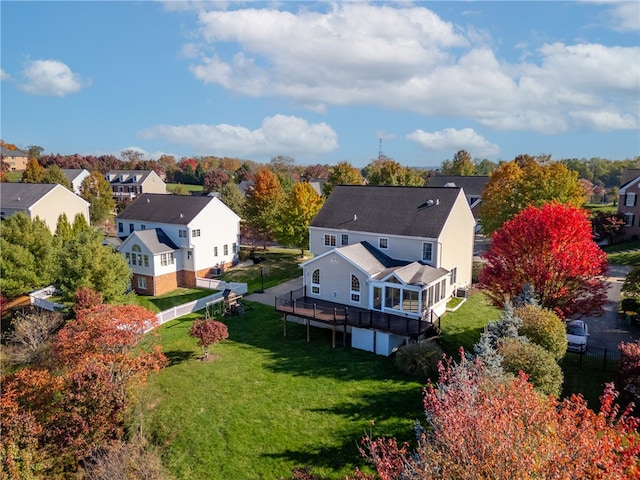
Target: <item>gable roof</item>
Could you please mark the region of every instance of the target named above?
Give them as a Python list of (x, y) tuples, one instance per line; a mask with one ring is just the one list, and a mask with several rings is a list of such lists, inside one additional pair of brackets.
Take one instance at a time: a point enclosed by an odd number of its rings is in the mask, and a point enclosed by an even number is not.
[[(86, 171), (86, 169), (61, 169), (66, 178), (71, 182), (77, 178), (82, 172)], [(88, 170), (87, 173), (89, 173)]]
[(428, 284), (446, 275), (450, 272), (443, 268), (437, 268), (415, 261), (406, 261), (393, 259), (373, 246), (368, 242), (365, 241), (333, 249), (302, 264), (303, 267), (311, 264), (318, 259), (335, 252), (368, 274), (374, 279), (380, 280), (385, 279), (393, 274), (406, 284)]
[(144, 193), (138, 197), (123, 211), (117, 217), (117, 219), (145, 221), (159, 223), (185, 225), (189, 224), (210, 202), (217, 201), (216, 197)]
[(0, 191), (0, 203), (3, 207), (17, 209), (27, 209), (31, 207), (35, 204), (51, 191), (59, 185), (57, 184), (45, 184), (23, 183), (16, 183), (11, 182), (2, 184)]
[(483, 190), (488, 180), (489, 176), (472, 176), (450, 175), (435, 175), (430, 178), (428, 182), (428, 187), (462, 187), (466, 196), (481, 196)]
[(433, 238), (438, 238), (461, 191), (460, 187), (416, 187), (394, 186), (344, 185), (338, 185), (332, 192), (310, 225), (312, 227), (357, 231), (394, 235)]
[(118, 249), (119, 251), (126, 244), (134, 243), (136, 239), (141, 243), (154, 255), (170, 252), (179, 249), (171, 240), (161, 228), (157, 228), (153, 229), (134, 231), (122, 244)]
[[(637, 181), (640, 176), (640, 169), (625, 169), (622, 173), (620, 190), (623, 190), (635, 181)], [(625, 193), (621, 191), (620, 193)]]
[(18, 149), (12, 150), (4, 146), (0, 146), (0, 154), (4, 157), (28, 157), (28, 153), (26, 153)]
[[(152, 173), (156, 173), (152, 170), (110, 170), (105, 177), (110, 184), (140, 184), (144, 182)], [(109, 177), (112, 175), (117, 175), (112, 181)], [(119, 179), (123, 176), (127, 177), (122, 181)], [(136, 176), (141, 178), (136, 182)]]

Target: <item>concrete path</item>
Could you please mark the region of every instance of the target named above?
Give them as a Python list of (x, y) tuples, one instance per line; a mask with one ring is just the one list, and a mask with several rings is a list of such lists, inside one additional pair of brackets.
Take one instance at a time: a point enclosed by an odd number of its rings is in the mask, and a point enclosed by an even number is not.
[(298, 277), (298, 278), (291, 280), (270, 288), (265, 289), (265, 293), (253, 293), (242, 297), (247, 300), (261, 303), (275, 307), (275, 298), (281, 296), (288, 294), (290, 291), (302, 288), (303, 284), (302, 276)]

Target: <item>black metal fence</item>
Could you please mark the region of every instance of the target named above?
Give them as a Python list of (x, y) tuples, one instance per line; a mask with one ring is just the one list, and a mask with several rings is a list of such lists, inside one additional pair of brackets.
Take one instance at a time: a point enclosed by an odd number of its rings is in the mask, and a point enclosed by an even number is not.
[(587, 352), (581, 353), (567, 351), (562, 362), (582, 367), (614, 372), (617, 371), (617, 368), (620, 357), (620, 353), (617, 349), (613, 349), (594, 346), (588, 346)]

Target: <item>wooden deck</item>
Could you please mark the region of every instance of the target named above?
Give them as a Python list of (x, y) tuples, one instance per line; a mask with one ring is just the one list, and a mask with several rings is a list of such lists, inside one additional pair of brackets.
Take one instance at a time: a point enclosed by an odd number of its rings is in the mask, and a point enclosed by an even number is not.
[(286, 295), (275, 299), (275, 310), (286, 315), (291, 315), (305, 319), (317, 321), (335, 327), (356, 327), (373, 329), (408, 337), (417, 337), (427, 334), (436, 335), (439, 331), (439, 317), (416, 319), (401, 314), (397, 315), (379, 311), (347, 306), (304, 296)]

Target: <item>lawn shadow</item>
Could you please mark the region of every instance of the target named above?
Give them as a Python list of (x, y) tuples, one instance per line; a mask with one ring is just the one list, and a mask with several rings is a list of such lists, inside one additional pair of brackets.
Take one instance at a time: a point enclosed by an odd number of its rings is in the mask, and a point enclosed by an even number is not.
[(192, 351), (186, 351), (174, 350), (172, 351), (163, 352), (167, 358), (169, 362), (169, 366), (173, 366), (192, 359), (196, 358), (196, 354)]

